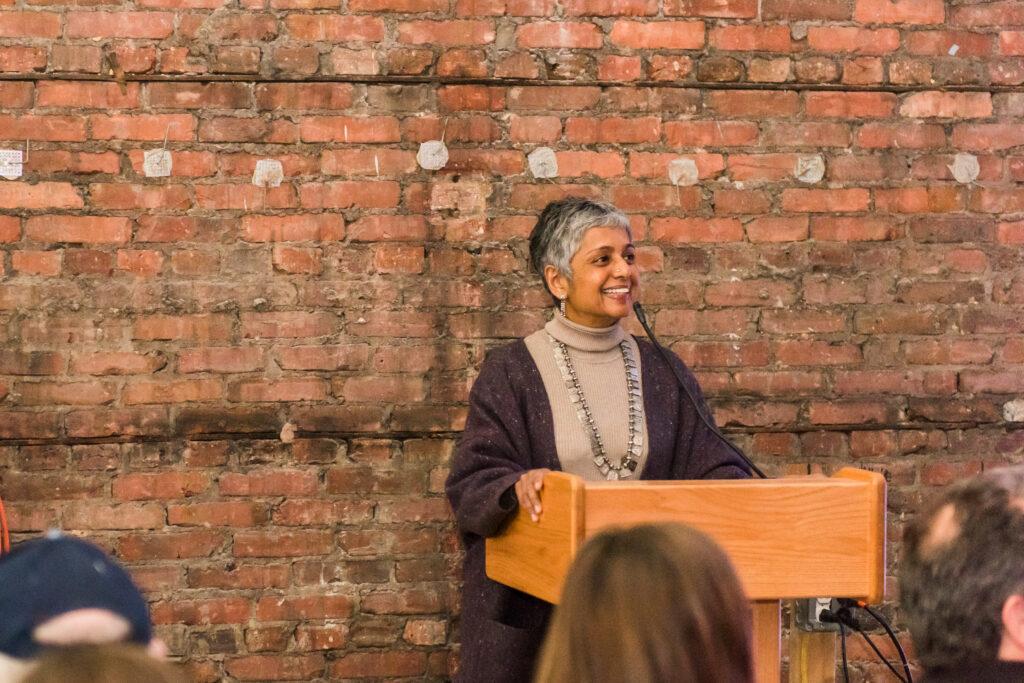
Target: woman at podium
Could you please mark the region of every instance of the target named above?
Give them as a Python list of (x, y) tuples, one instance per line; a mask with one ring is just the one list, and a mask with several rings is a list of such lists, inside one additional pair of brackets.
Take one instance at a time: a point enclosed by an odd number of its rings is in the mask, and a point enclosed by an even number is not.
[(588, 480), (740, 478), (750, 476), (746, 464), (715, 428), (694, 377), (674, 354), (670, 359), (689, 392), (681, 390), (675, 372), (652, 344), (627, 334), (620, 322), (630, 315), (639, 292), (639, 275), (628, 217), (607, 202), (570, 197), (548, 204), (530, 235), (530, 262), (552, 297), (557, 311), (541, 330), (488, 354), (472, 389), (466, 426), (456, 451), (446, 488), (466, 550), (461, 627), (461, 658), (455, 680), (464, 683), (528, 683), (552, 608), (550, 604), (486, 578), (484, 538), (495, 535), (520, 505), (536, 519), (541, 513), (541, 482), (547, 470), (563, 470)]

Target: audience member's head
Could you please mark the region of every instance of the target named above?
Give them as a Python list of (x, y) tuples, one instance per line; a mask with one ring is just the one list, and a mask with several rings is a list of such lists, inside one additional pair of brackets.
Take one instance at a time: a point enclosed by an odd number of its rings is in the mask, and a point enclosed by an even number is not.
[(153, 658), (142, 646), (126, 644), (108, 644), (65, 647), (48, 651), (39, 658), (38, 662), (22, 683), (67, 683), (72, 680), (78, 683), (187, 683), (187, 679), (173, 664)]
[(15, 679), (15, 672), (24, 673), (40, 652), (47, 648), (86, 644), (130, 642), (158, 650), (161, 644), (152, 637), (147, 603), (126, 572), (98, 548), (82, 540), (57, 534), (21, 543), (0, 558), (0, 681)]
[(674, 523), (608, 531), (596, 535), (580, 552), (570, 570), (541, 655), (536, 679), (537, 683), (749, 683), (753, 682), (750, 606), (727, 556), (709, 537), (694, 529)]
[(905, 529), (903, 551), (900, 560), (900, 598), (920, 662), (926, 669), (933, 670), (1001, 660), (1024, 661), (1024, 488), (1024, 466), (996, 470), (951, 486)]

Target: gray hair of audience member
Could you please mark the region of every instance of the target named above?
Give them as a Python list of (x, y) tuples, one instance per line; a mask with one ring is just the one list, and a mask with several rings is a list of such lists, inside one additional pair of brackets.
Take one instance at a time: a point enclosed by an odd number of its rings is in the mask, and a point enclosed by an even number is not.
[(1006, 600), (1024, 591), (1024, 465), (996, 470), (956, 483), (945, 490), (917, 517), (904, 530), (899, 580), (901, 605), (908, 623), (918, 659), (927, 670), (997, 660), (1004, 630), (1002, 613)]
[(529, 237), (530, 265), (544, 279), (544, 266), (551, 265), (571, 282), (572, 276), (570, 262), (573, 256), (577, 252), (585, 234), (589, 229), (597, 227), (615, 227), (625, 229), (632, 240), (632, 234), (628, 217), (619, 209), (608, 202), (577, 197), (569, 197), (550, 202), (541, 213)]
[(187, 683), (187, 677), (173, 664), (153, 658), (142, 646), (119, 643), (100, 645), (83, 645), (49, 650), (39, 658), (38, 662), (21, 683), (65, 683), (70, 680), (79, 683)]

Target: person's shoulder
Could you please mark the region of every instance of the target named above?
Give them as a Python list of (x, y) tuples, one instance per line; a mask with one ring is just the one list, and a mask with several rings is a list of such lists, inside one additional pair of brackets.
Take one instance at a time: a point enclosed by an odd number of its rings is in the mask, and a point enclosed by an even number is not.
[(510, 363), (515, 363), (522, 362), (524, 354), (529, 358), (529, 353), (524, 339), (521, 338), (514, 341), (488, 349), (485, 353), (484, 361), (484, 365), (506, 365)]

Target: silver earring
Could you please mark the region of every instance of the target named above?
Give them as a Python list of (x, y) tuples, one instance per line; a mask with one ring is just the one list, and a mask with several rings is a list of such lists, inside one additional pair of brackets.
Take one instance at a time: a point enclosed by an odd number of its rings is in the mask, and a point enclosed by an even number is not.
[(565, 297), (561, 297), (563, 298), (559, 298), (559, 311), (562, 317), (565, 317), (565, 309), (566, 301)]

